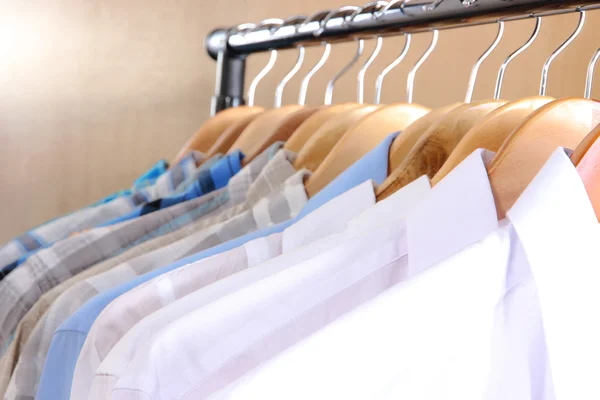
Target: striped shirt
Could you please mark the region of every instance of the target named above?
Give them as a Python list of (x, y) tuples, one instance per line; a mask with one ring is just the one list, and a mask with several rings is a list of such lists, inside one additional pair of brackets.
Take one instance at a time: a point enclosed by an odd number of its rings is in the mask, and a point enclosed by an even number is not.
[(0, 266), (6, 266), (42, 248), (48, 247), (57, 241), (63, 239), (71, 234), (92, 228), (112, 219), (125, 214), (143, 204), (161, 197), (167, 196), (171, 193), (188, 177), (196, 172), (198, 166), (205, 158), (202, 153), (192, 152), (180, 162), (165, 173), (158, 177), (153, 185), (136, 191), (132, 195), (116, 198), (109, 202), (92, 207), (86, 208), (44, 224), (12, 240), (0, 249)]
[[(236, 235), (242, 223), (248, 230), (256, 226), (247, 219), (248, 210), (254, 210), (259, 224), (267, 224), (287, 218), (306, 202), (301, 199), (306, 197), (303, 186), (304, 173), (296, 174), (296, 180), (288, 181), (296, 172), (292, 164), (296, 155), (290, 152), (281, 150), (282, 142), (274, 145), (256, 158), (231, 180), (225, 198), (229, 198), (230, 205), (217, 214), (213, 213), (208, 217), (199, 220), (165, 236), (161, 236), (139, 245), (120, 255), (92, 267), (93, 275), (85, 271), (80, 281), (79, 275), (66, 282), (69, 286), (64, 285), (43, 298), (22, 322), (31, 332), (31, 336), (21, 330), (17, 330), (17, 341), (26, 342), (25, 346), (16, 344), (9, 349), (10, 360), (5, 363), (15, 365), (18, 355), (17, 348), (23, 347), (7, 393), (23, 396), (33, 396), (37, 385), (54, 331), (74, 312), (90, 298), (103, 291), (144, 273), (185, 256), (199, 246), (209, 246), (221, 237), (226, 239), (231, 235)], [(292, 188), (302, 187), (299, 202), (282, 200), (289, 196), (298, 197)], [(182, 224), (190, 218), (183, 215), (170, 223)], [(0, 372), (11, 374), (10, 365), (2, 365)], [(40, 322), (34, 327), (32, 321), (41, 318)], [(292, 204), (286, 207), (281, 203)]]

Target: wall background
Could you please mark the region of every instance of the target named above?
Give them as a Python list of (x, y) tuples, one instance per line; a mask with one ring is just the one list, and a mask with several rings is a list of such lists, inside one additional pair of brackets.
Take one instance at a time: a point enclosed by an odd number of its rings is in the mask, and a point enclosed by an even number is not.
[[(286, 17), (344, 5), (345, 0), (305, 0), (298, 2), (267, 0), (127, 0), (34, 0), (27, 2), (0, 0), (0, 243), (33, 226), (90, 203), (120, 188), (128, 187), (135, 178), (160, 158), (172, 159), (186, 140), (208, 116), (210, 100), (214, 86), (214, 63), (203, 50), (204, 37), (212, 28), (272, 17)], [(497, 26), (482, 26), (454, 31), (442, 31), (437, 49), (417, 75), (415, 100), (432, 108), (463, 99), (471, 65), (493, 40)], [(537, 93), (541, 68), (545, 59), (574, 29), (578, 15), (545, 18), (538, 41), (510, 66), (502, 96), (508, 100)], [(582, 35), (554, 62), (550, 73), (549, 96), (583, 96), (586, 68), (593, 53), (600, 44), (600, 12), (591, 12)], [(492, 97), (496, 71), (502, 60), (530, 36), (535, 21), (507, 22), (505, 36), (499, 47), (482, 67), (475, 93), (475, 100)], [(415, 35), (408, 59), (388, 76), (383, 97), (384, 103), (404, 100), (406, 72), (429, 44), (430, 34)], [(309, 89), (309, 104), (321, 103), (326, 82), (352, 55), (355, 48), (352, 43), (334, 46), (331, 59), (315, 78)], [(270, 106), (275, 85), (296, 61), (296, 51), (281, 52), (274, 72), (265, 79), (258, 89), (257, 104)], [(400, 52), (404, 38), (397, 37), (384, 40), (383, 50), (367, 77), (366, 99), (373, 99), (375, 75)], [(334, 102), (355, 100), (355, 70), (340, 81), (335, 91)], [(250, 57), (247, 82), (266, 62), (267, 54)], [(284, 97), (286, 103), (295, 102), (300, 79), (299, 75), (289, 85)], [(303, 71), (308, 70), (320, 56), (320, 48), (310, 48)], [(600, 98), (600, 82), (595, 85), (594, 98)], [(368, 42), (364, 59), (370, 54), (373, 44)]]

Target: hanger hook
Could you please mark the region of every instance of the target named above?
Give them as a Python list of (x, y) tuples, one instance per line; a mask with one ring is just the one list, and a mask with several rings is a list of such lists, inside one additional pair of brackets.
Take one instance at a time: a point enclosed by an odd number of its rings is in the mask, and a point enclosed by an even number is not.
[(366, 73), (368, 69), (372, 64), (379, 54), (381, 50), (383, 42), (383, 38), (379, 35), (376, 39), (376, 45), (370, 57), (359, 71), (357, 79), (358, 87), (358, 92), (357, 99), (359, 104), (364, 104), (364, 81)]
[(436, 28), (433, 32), (432, 42), (429, 47), (419, 60), (417, 62), (411, 70), (408, 75), (407, 84), (407, 101), (410, 105), (413, 101), (415, 77), (417, 72), (423, 64), (431, 54), (435, 48), (437, 44), (439, 36), (439, 32)]
[[(324, 104), (327, 105), (331, 105), (333, 96), (333, 90), (338, 79), (342, 76), (355, 64), (362, 54), (364, 49), (364, 40), (360, 39), (354, 39), (358, 42), (357, 51), (354, 56), (346, 66), (345, 66), (328, 82), (326, 90)], [(327, 22), (332, 18), (341, 14), (343, 15), (343, 24), (347, 26), (348, 24), (347, 18), (344, 14), (350, 12), (354, 13), (361, 8), (360, 7), (352, 6), (345, 6), (333, 11), (325, 18), (323, 26), (319, 33), (322, 34), (326, 29)]]
[(600, 59), (600, 48), (598, 48), (591, 60), (588, 68), (586, 82), (585, 92), (584, 99), (591, 99), (592, 95), (592, 91), (594, 75), (595, 69), (598, 59)]
[[(253, 106), (255, 101), (255, 97), (256, 89), (259, 83), (272, 69), (276, 61), (277, 57), (277, 50), (271, 50), (271, 54), (269, 60), (267, 64), (256, 76), (251, 83), (248, 92), (248, 106)], [(255, 28), (251, 29), (250, 32), (254, 32), (266, 28), (270, 30), (271, 36), (274, 32), (273, 29), (278, 28), (285, 22), (281, 19), (271, 18), (263, 21), (256, 25)]]
[[(326, 42), (322, 42), (325, 46), (323, 54), (319, 60), (303, 79), (301, 83), (299, 96), (298, 101), (298, 105), (305, 105), (307, 94), (309, 84), (311, 79), (323, 66), (326, 62), (329, 57), (331, 50), (331, 45)], [(325, 11), (320, 11), (314, 14), (302, 23), (298, 28), (299, 29), (318, 18), (326, 16), (330, 14), (331, 10), (323, 10)], [(320, 22), (320, 26), (323, 27), (327, 20), (323, 19)]]
[(542, 18), (538, 16), (536, 19), (534, 30), (531, 36), (524, 45), (523, 45), (507, 57), (501, 66), (498, 73), (494, 95), (494, 100), (500, 100), (501, 90), (503, 85), (505, 73), (508, 64), (512, 62), (515, 58), (527, 49), (532, 45), (538, 36), (541, 26)]
[[(376, 39), (376, 45), (371, 55), (358, 72), (357, 79), (357, 100), (359, 104), (364, 104), (364, 80), (367, 71), (379, 54), (381, 50), (383, 42), (383, 38), (379, 35)], [(374, 9), (371, 11), (373, 19), (377, 19), (376, 14), (378, 11), (386, 7), (388, 3), (384, 1), (376, 1), (371, 3), (366, 4), (352, 14), (350, 18), (350, 24), (354, 20), (356, 16), (368, 9)]]
[(504, 21), (499, 21), (498, 24), (499, 26), (497, 35), (494, 41), (491, 45), (480, 57), (473, 66), (469, 80), (466, 94), (465, 99), (465, 103), (471, 103), (476, 82), (479, 69), (482, 64), (497, 47), (501, 40), (503, 36), (504, 32)]
[[(281, 81), (277, 86), (275, 91), (275, 95), (274, 108), (281, 108), (282, 102), (283, 92), (287, 84), (297, 73), (300, 69), (304, 61), (305, 54), (305, 50), (304, 46), (300, 45), (296, 48), (298, 48), (298, 58), (295, 64), (289, 72), (285, 75)], [(301, 15), (288, 18), (274, 33), (281, 29), (281, 28), (293, 25), (295, 26), (295, 33), (297, 33), (301, 25), (296, 25), (300, 22), (306, 22), (309, 17)]]
[(560, 54), (575, 40), (582, 30), (584, 26), (586, 18), (586, 12), (583, 10), (579, 10), (580, 16), (578, 24), (575, 31), (571, 35), (569, 38), (552, 53), (545, 63), (543, 68), (542, 73), (539, 96), (545, 96), (547, 91), (547, 86), (549, 70), (550, 66), (556, 57)]
[(375, 104), (380, 104), (384, 78), (385, 78), (388, 73), (398, 65), (401, 63), (408, 53), (411, 44), (412, 36), (410, 33), (405, 33), (405, 43), (401, 53), (398, 57), (394, 60), (378, 75), (376, 83), (376, 89)]

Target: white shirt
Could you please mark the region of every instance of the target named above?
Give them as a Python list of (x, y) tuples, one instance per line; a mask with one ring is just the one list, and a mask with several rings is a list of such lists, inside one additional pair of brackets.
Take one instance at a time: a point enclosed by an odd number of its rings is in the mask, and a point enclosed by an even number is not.
[(373, 300), (351, 312), (214, 394), (210, 399), (408, 399), (505, 400), (600, 399), (600, 348), (597, 309), (600, 302), (600, 275), (597, 250), (600, 237), (598, 223), (580, 178), (563, 149), (558, 149), (508, 213), (507, 220), (486, 238), (438, 264), (411, 280), (400, 283)]
[[(156, 334), (137, 354), (115, 386), (111, 398), (203, 398), (257, 365), (381, 292), (391, 285), (425, 269), (432, 259), (444, 258), (485, 235), (497, 226), (496, 212), (481, 152), (476, 152), (444, 182), (437, 186), (421, 205), (426, 211), (408, 214), (406, 224), (401, 217), (396, 219), (393, 206), (381, 214), (381, 227), (371, 219), (360, 221), (350, 236), (337, 246), (311, 259), (303, 260), (294, 266), (212, 303), (181, 318)], [(444, 241), (444, 245), (431, 249), (431, 236)], [(180, 354), (185, 349), (189, 363), (182, 366)], [(373, 207), (382, 209), (394, 199)], [(463, 229), (456, 230), (457, 221)]]
[[(376, 202), (372, 184), (369, 180), (332, 200), (280, 233), (251, 241), (238, 248), (183, 267), (161, 276), (127, 293), (109, 305), (97, 319), (85, 343), (77, 364), (71, 394), (72, 399), (92, 398), (106, 398), (118, 376), (133, 356), (133, 352), (142, 342), (142, 338), (160, 329), (173, 320), (219, 297), (223, 296), (274, 272), (261, 268), (256, 270), (252, 267), (283, 253), (289, 253), (322, 237), (345, 230), (347, 222)], [(428, 195), (431, 187), (427, 181), (414, 185), (402, 206), (408, 209)], [(144, 321), (139, 327), (135, 324)]]

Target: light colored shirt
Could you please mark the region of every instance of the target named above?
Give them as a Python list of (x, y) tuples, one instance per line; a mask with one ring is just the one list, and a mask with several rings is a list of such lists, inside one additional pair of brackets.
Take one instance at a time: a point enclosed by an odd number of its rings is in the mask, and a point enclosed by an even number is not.
[[(347, 204), (343, 207), (339, 207), (342, 203), (355, 202), (362, 197), (369, 197), (371, 206), (375, 201), (372, 184), (370, 180), (339, 196), (283, 232), (291, 230), (313, 232), (319, 236), (328, 235), (312, 242), (307, 246), (301, 236), (284, 234), (281, 241), (284, 256), (278, 257), (271, 262), (262, 264), (257, 268), (250, 268), (195, 292), (178, 300), (145, 318), (132, 328), (117, 344), (110, 352), (98, 368), (90, 392), (89, 399), (110, 398), (110, 391), (139, 348), (143, 346), (157, 331), (187, 314), (238, 290), (280, 272), (293, 265), (316, 255), (335, 246), (347, 236), (362, 229), (360, 221), (371, 226), (382, 222), (385, 218), (389, 224), (390, 215), (394, 215), (396, 219), (400, 219), (417, 204), (426, 198), (430, 190), (428, 178), (418, 180), (405, 188), (402, 192), (359, 215), (355, 213), (347, 215), (355, 217), (349, 221), (350, 226), (336, 228), (337, 234), (330, 234), (334, 221), (331, 217), (343, 210), (348, 213), (352, 208)], [(274, 237), (277, 238), (280, 234), (269, 235), (262, 248)], [(254, 240), (243, 246), (254, 245)], [(333, 209), (326, 214), (327, 209)]]
[[(214, 296), (221, 296), (260, 278), (262, 271), (252, 274), (257, 268), (251, 268), (283, 253), (305, 253), (297, 249), (310, 244), (309, 248), (313, 248), (314, 242), (320, 238), (344, 229), (349, 221), (375, 202), (372, 182), (368, 181), (332, 200), (298, 223), (279, 233), (251, 241), (238, 248), (186, 266), (159, 277), (123, 295), (110, 304), (97, 319), (89, 334), (77, 364), (71, 395), (71, 399), (88, 398), (88, 391), (91, 397), (90, 385), (97, 368), (116, 343), (121, 342), (123, 335), (144, 318), (152, 314), (155, 331), (161, 328), (185, 309), (193, 309), (213, 297), (200, 292), (209, 292)], [(104, 329), (111, 326), (111, 335), (107, 336)], [(119, 350), (114, 350), (121, 355), (126, 355)], [(143, 330), (136, 329), (141, 335)]]
[(595, 317), (600, 299), (600, 272), (597, 267), (597, 246), (600, 236), (598, 223), (584, 187), (573, 164), (560, 148), (553, 155), (508, 213), (507, 220), (483, 239), (410, 280), (401, 283), (285, 351), (226, 388), (210, 399), (308, 399), (312, 398), (351, 399), (442, 399), (479, 400), (534, 399), (539, 400), (600, 398), (599, 374), (600, 326)]
[[(160, 330), (148, 343), (140, 348), (113, 389), (113, 397), (120, 399), (145, 397), (149, 399), (204, 398), (247, 371), (263, 362), (400, 281), (408, 279), (429, 267), (434, 259), (443, 259), (487, 234), (497, 226), (496, 210), (481, 152), (476, 152), (439, 184), (414, 212), (395, 213), (393, 204), (380, 211), (378, 217), (359, 221), (352, 238), (338, 242), (338, 246), (266, 279), (192, 312)], [(176, 366), (174, 362), (184, 347), (188, 356)], [(460, 229), (455, 228), (458, 221), (461, 225)]]
[(217, 215), (203, 218), (187, 227), (185, 232), (172, 233), (180, 238), (167, 244), (163, 239), (164, 246), (153, 250), (143, 246), (145, 250), (152, 250), (124, 261), (116, 267), (112, 261), (107, 263), (115, 266), (105, 272), (81, 280), (63, 292), (37, 324), (22, 353), (9, 384), (7, 391), (11, 396), (34, 396), (54, 331), (73, 313), (88, 300), (102, 291), (126, 282), (135, 277), (179, 259), (195, 249), (209, 246), (232, 235), (242, 234), (245, 229), (252, 230), (259, 226), (266, 226), (273, 220), (284, 220), (296, 215), (301, 207), (307, 201), (303, 185), (304, 172), (297, 173), (292, 164), (296, 154), (283, 150), (271, 152), (281, 148), (282, 143), (268, 149), (256, 158), (237, 175), (231, 179), (227, 194), (228, 201), (222, 204), (218, 209), (223, 211)]
[(317, 209), (331, 199), (370, 179), (379, 184), (383, 182), (387, 176), (389, 151), (390, 145), (398, 133), (390, 135), (374, 149), (350, 167), (316, 195), (312, 197), (296, 218), (243, 236), (185, 258), (167, 266), (130, 281), (126, 284), (105, 292), (90, 300), (71, 317), (55, 332), (45, 365), (36, 398), (41, 399), (69, 399), (73, 375), (77, 360), (86, 337), (93, 323), (101, 311), (113, 300), (124, 293), (155, 277), (185, 265), (238, 247), (251, 240), (275, 233), (281, 232), (295, 222), (300, 220)]

